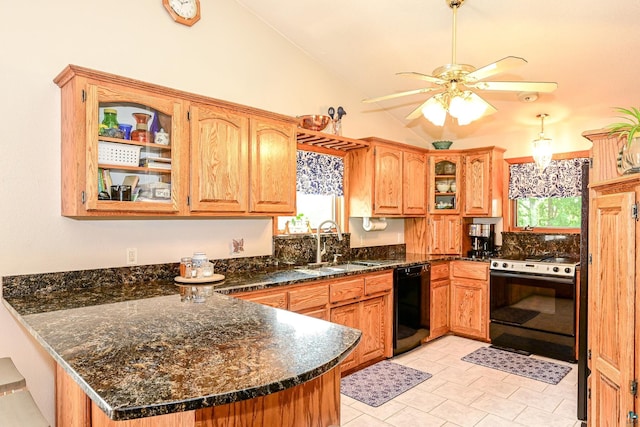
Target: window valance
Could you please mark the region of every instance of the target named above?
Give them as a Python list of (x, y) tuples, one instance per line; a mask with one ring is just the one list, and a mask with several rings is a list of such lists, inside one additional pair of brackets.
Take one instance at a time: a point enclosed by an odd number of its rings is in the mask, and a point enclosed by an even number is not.
[(300, 150), (297, 153), (297, 171), (296, 190), (304, 194), (315, 195), (330, 195), (343, 196), (344, 161), (341, 157)]
[(583, 163), (589, 160), (585, 158), (574, 158), (576, 159), (552, 160), (550, 165), (541, 174), (534, 163), (510, 164), (509, 192), (508, 199), (533, 198), (566, 197), (577, 197), (581, 196), (582, 178), (581, 168)]

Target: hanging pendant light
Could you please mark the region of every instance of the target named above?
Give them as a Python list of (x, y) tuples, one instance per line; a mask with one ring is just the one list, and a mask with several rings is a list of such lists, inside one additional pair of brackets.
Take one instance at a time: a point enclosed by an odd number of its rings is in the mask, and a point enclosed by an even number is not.
[(542, 173), (550, 164), (552, 157), (552, 139), (544, 137), (544, 120), (546, 116), (547, 118), (549, 114), (544, 113), (536, 115), (536, 117), (541, 119), (541, 130), (539, 134), (539, 138), (533, 141), (533, 157), (538, 170)]

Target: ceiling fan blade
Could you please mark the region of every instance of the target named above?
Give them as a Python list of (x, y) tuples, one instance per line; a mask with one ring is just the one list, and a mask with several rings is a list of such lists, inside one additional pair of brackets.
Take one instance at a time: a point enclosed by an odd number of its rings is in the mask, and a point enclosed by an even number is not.
[(513, 56), (509, 56), (495, 62), (480, 68), (472, 72), (465, 76), (465, 80), (471, 82), (478, 81), (496, 74), (502, 73), (527, 63), (525, 59)]
[(425, 74), (416, 72), (400, 72), (395, 74), (398, 75), (410, 77), (415, 78), (432, 83), (437, 84), (442, 84), (446, 83), (446, 81), (440, 78)]
[(422, 110), (429, 101), (432, 98), (428, 98), (425, 102), (421, 104), (414, 110), (408, 115), (406, 117), (407, 120), (412, 120), (416, 119), (422, 115)]
[(468, 86), (481, 90), (507, 91), (528, 92), (537, 92), (546, 93), (553, 92), (557, 87), (557, 83), (553, 82), (506, 82), (485, 81), (479, 82)]
[(441, 88), (423, 88), (402, 92), (392, 94), (373, 98), (364, 99), (362, 102), (367, 103), (372, 103), (384, 100), (392, 99), (404, 96), (413, 95), (433, 91)]
[(495, 107), (478, 95), (473, 92), (471, 92), (469, 96), (477, 101), (486, 104), (486, 108), (485, 112), (481, 115), (486, 116), (494, 113), (498, 111)]

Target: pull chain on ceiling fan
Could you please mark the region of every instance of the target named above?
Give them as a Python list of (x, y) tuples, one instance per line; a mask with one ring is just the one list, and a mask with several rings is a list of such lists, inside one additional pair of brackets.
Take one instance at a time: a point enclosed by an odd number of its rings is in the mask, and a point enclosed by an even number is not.
[(439, 92), (430, 97), (407, 116), (408, 121), (423, 115), (436, 125), (443, 126), (447, 112), (458, 120), (458, 124), (465, 125), (483, 116), (496, 112), (495, 108), (472, 90), (489, 91), (552, 92), (557, 88), (557, 83), (551, 82), (483, 81), (487, 78), (510, 70), (527, 62), (522, 58), (509, 56), (478, 69), (468, 64), (457, 64), (456, 59), (457, 29), (457, 10), (466, 0), (444, 0), (453, 11), (452, 36), (452, 55), (451, 63), (436, 68), (431, 75), (414, 72), (401, 72), (396, 74), (425, 81), (436, 85), (363, 100), (366, 104), (406, 96), (430, 92)]

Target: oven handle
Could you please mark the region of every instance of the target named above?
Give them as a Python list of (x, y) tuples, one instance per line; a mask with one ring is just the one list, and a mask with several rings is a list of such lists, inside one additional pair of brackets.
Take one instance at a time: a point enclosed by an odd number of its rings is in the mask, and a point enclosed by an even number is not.
[(542, 280), (546, 282), (550, 282), (562, 284), (575, 285), (575, 277), (568, 277), (546, 276), (536, 275), (524, 273), (515, 273), (501, 272), (492, 270), (490, 273), (490, 277), (500, 277), (517, 278), (521, 278), (537, 280)]

